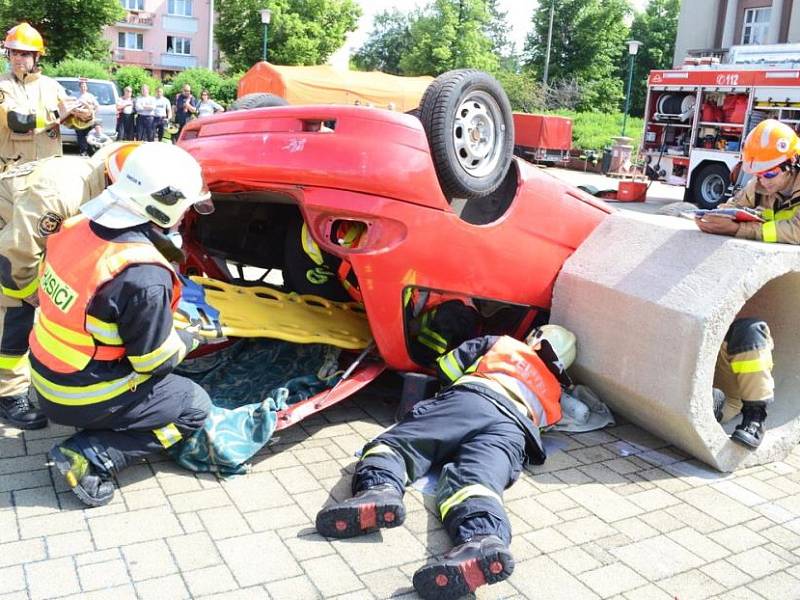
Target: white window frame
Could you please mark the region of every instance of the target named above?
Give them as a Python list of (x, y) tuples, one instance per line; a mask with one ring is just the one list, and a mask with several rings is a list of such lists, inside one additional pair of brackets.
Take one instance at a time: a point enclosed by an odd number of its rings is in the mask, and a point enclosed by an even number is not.
[[(186, 37), (171, 35), (167, 35), (167, 53), (184, 56), (191, 56), (191, 37)], [(169, 43), (170, 37), (172, 40), (172, 50), (169, 49)]]
[[(118, 31), (118, 48), (134, 50), (143, 50), (143, 34), (141, 33), (124, 31)], [(132, 45), (128, 44), (132, 43)]]
[(144, 0), (119, 0), (123, 8), (130, 11), (144, 11)]
[(768, 36), (771, 14), (771, 7), (746, 8), (744, 12), (741, 42), (742, 45), (765, 44)]
[(168, 0), (168, 15), (175, 16), (193, 17), (192, 8), (192, 0)]

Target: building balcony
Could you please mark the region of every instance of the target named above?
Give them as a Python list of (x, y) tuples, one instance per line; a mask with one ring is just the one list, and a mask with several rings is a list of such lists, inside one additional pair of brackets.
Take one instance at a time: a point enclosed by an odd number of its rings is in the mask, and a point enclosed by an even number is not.
[(118, 63), (128, 65), (134, 65), (150, 67), (152, 64), (152, 52), (143, 50), (126, 49), (122, 48), (115, 48), (113, 54), (113, 60)]
[(148, 13), (139, 11), (127, 11), (124, 19), (118, 22), (118, 25), (136, 29), (145, 29), (150, 28), (154, 25), (155, 17), (152, 13)]
[(169, 68), (182, 69), (194, 68), (198, 66), (198, 60), (196, 56), (192, 55), (186, 55), (170, 53), (162, 53), (160, 62), (161, 66)]

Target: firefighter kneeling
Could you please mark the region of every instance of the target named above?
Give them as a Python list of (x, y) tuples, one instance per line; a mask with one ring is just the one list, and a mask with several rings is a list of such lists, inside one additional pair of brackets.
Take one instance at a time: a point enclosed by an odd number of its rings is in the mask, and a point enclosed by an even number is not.
[(213, 209), (204, 186), (199, 165), (187, 152), (175, 146), (149, 142), (136, 148), (127, 156), (117, 181), (81, 208), (82, 214), (66, 221), (59, 232), (49, 237), (39, 290), (40, 313), (30, 337), (31, 380), (43, 411), (53, 422), (83, 429), (49, 451), (49, 455), (77, 497), (88, 506), (102, 506), (111, 500), (115, 491), (110, 477), (128, 466), (131, 461), (171, 446), (203, 425), (211, 403), (205, 390), (190, 380), (170, 373), (199, 342), (191, 333), (174, 329), (173, 314), (180, 298), (180, 281), (164, 253), (167, 249), (163, 230), (176, 226), (190, 206), (203, 213)]
[(423, 598), (457, 598), (483, 585), (499, 582), (510, 576), (515, 565), (510, 551), (511, 525), (502, 503), (502, 492), (517, 480), (526, 461), (541, 465), (546, 459), (538, 428), (554, 424), (561, 419), (560, 400), (563, 386), (571, 385), (565, 370), (575, 358), (575, 336), (561, 326), (547, 325), (536, 330), (525, 343), (507, 336), (486, 336), (470, 339), (437, 360), (437, 375), (447, 386), (434, 397), (419, 403), (401, 421), (366, 445), (352, 480), (353, 498), (321, 509), (316, 518), (316, 528), (323, 536), (345, 538), (403, 524), (405, 509), (402, 498), (406, 482), (416, 480), (432, 469), (441, 468), (436, 500), (443, 524), (456, 547), (441, 559), (418, 570), (413, 577), (414, 588)]

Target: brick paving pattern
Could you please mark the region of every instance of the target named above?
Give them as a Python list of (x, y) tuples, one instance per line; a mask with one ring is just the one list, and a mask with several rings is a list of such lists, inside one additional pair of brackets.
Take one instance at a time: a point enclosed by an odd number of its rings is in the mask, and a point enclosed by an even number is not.
[[(170, 599), (191, 598), (301, 600), (307, 598), (415, 598), (410, 577), (428, 558), (448, 551), (449, 542), (436, 517), (431, 500), (412, 489), (407, 495), (408, 518), (405, 526), (352, 540), (330, 542), (314, 533), (313, 517), (329, 496), (347, 498), (354, 451), (391, 422), (396, 405), (364, 395), (282, 432), (254, 461), (251, 474), (226, 480), (182, 471), (164, 456), (124, 471), (114, 502), (99, 509), (84, 509), (45, 461), (46, 449), (72, 430), (56, 426), (28, 433), (0, 426), (0, 600), (59, 598)], [(508, 581), (478, 590), (477, 598), (506, 598), (652, 600), (715, 598), (785, 600), (800, 597), (800, 450), (781, 462), (728, 474), (716, 473), (630, 423), (602, 431), (575, 435), (549, 434), (561, 450), (552, 453), (545, 465), (529, 468), (505, 495), (505, 503), (513, 521), (516, 570)]]

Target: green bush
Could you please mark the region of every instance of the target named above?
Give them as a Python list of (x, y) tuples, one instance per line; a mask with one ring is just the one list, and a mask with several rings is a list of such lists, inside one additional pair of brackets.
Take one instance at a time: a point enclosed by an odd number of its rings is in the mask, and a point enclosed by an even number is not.
[(138, 95), (143, 84), (149, 85), (151, 95), (160, 84), (160, 81), (154, 78), (143, 68), (136, 66), (124, 66), (117, 69), (113, 76), (121, 92), (127, 85), (132, 88), (134, 97)]
[(193, 95), (199, 97), (202, 90), (208, 90), (212, 99), (226, 106), (236, 98), (236, 88), (241, 72), (229, 77), (225, 77), (214, 71), (204, 68), (193, 68), (179, 73), (170, 81), (165, 93), (172, 98), (180, 91), (183, 85), (188, 83), (191, 87)]
[[(572, 118), (573, 124), (573, 147), (583, 150), (600, 150), (612, 144), (612, 138), (620, 135), (622, 129), (623, 113), (615, 113), (581, 112), (563, 110), (552, 113)], [(629, 116), (626, 125), (626, 136), (633, 138), (634, 153), (638, 152), (638, 148), (640, 144), (644, 126), (643, 119)]]
[(58, 76), (63, 77), (84, 77), (92, 79), (111, 79), (110, 68), (110, 64), (83, 59), (71, 58), (67, 58), (51, 68), (47, 70), (47, 74), (54, 77)]

